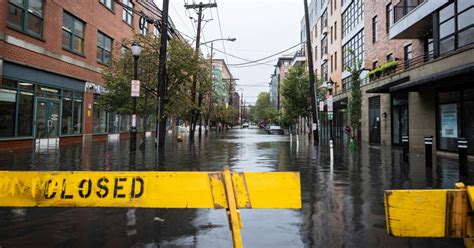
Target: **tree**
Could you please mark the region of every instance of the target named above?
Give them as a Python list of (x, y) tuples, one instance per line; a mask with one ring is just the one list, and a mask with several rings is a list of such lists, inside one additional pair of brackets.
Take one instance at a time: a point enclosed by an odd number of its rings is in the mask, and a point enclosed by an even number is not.
[(302, 66), (297, 66), (290, 69), (288, 75), (284, 80), (282, 86), (283, 105), (284, 109), (283, 115), (283, 119), (286, 125), (290, 125), (296, 123), (298, 117), (309, 117), (311, 114), (311, 99), (309, 81), (308, 75)]
[[(202, 57), (195, 58), (193, 48), (188, 44), (174, 36), (169, 44), (167, 65), (166, 72), (167, 77), (166, 84), (165, 112), (164, 114), (165, 118), (172, 115), (183, 116), (189, 115), (191, 110), (197, 108), (196, 104), (192, 103), (190, 90), (192, 81), (192, 75), (197, 75), (199, 81), (203, 85), (201, 90), (205, 90), (210, 81), (209, 76), (210, 72)], [(156, 106), (159, 86), (157, 71), (159, 63), (160, 40), (154, 36), (145, 37), (141, 35), (136, 35), (135, 40), (139, 41), (142, 47), (142, 52), (138, 61), (138, 77), (141, 82), (141, 88), (140, 95), (137, 99), (137, 114), (140, 116), (156, 116)], [(104, 70), (103, 77), (106, 83), (107, 93), (101, 97), (101, 104), (105, 106), (108, 110), (122, 114), (131, 114), (131, 108), (130, 83), (133, 77), (133, 57), (130, 50), (126, 50), (119, 56), (114, 58), (108, 67)], [(124, 46), (129, 46), (132, 42), (128, 40), (123, 40)]]
[(361, 83), (360, 75), (362, 71), (362, 61), (357, 59), (355, 54), (351, 49), (349, 51), (352, 57), (352, 61), (351, 65), (347, 66), (346, 70), (351, 72), (351, 92), (349, 100), (349, 114), (350, 124), (353, 132), (352, 136), (356, 139), (358, 139), (358, 132), (360, 128), (361, 122), (360, 123), (362, 111), (362, 95), (360, 87)]
[(266, 123), (277, 122), (278, 112), (274, 107), (271, 102), (269, 93), (265, 92), (263, 92), (258, 95), (257, 101), (255, 105), (255, 113), (258, 120), (263, 122)]

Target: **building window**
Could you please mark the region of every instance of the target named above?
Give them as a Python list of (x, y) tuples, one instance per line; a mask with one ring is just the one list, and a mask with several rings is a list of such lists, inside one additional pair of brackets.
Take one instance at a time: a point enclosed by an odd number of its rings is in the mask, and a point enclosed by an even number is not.
[(0, 137), (14, 137), (15, 135), (16, 112), (17, 98), (17, 84), (15, 81), (3, 79), (2, 85), (0, 87)]
[(100, 3), (106, 7), (111, 10), (113, 10), (113, 0), (100, 0)]
[(325, 63), (321, 65), (322, 74), (321, 77), (323, 78), (320, 78), (324, 81), (328, 81), (328, 64), (326, 61)]
[(353, 28), (363, 20), (363, 13), (364, 11), (363, 0), (353, 0), (343, 13), (342, 16), (342, 36), (343, 38), (351, 32)]
[(62, 39), (62, 47), (70, 51), (81, 54), (84, 54), (84, 29), (85, 23), (73, 16), (65, 12), (63, 16)]
[(337, 70), (337, 60), (338, 62), (337, 54), (337, 50), (334, 55), (334, 70)]
[(318, 54), (318, 48), (319, 47), (315, 46), (314, 51), (314, 57), (317, 58)]
[(124, 4), (122, 16), (123, 21), (127, 23), (129, 25), (133, 27), (133, 8), (134, 6), (131, 0), (123, 0), (123, 4)]
[(62, 105), (62, 126), (61, 131), (62, 135), (66, 135), (81, 134), (82, 132), (82, 125), (83, 103), (83, 93), (67, 91), (68, 90), (63, 90)]
[(448, 52), (469, 44), (474, 43), (474, 18), (471, 17), (474, 15), (474, 4), (469, 1), (455, 1), (438, 12), (439, 16), (439, 50), (440, 54)]
[(327, 54), (328, 52), (328, 40), (326, 35), (321, 42), (321, 57)]
[(372, 65), (372, 68), (375, 69), (378, 67), (378, 61), (374, 61)]
[(9, 26), (24, 32), (30, 35), (41, 38), (43, 37), (44, 13), (44, 0), (8, 0), (8, 14), (7, 18)]
[(391, 3), (390, 3), (386, 5), (386, 31), (387, 35), (389, 33), (389, 29), (390, 27), (393, 23), (393, 11)]
[(330, 70), (332, 74), (333, 68), (333, 55), (331, 55), (330, 60)]
[(106, 133), (107, 131), (107, 112), (101, 107), (99, 102), (100, 100), (100, 96), (98, 95), (94, 95), (93, 117), (93, 133)]
[(386, 56), (386, 61), (389, 62), (394, 60), (393, 57), (393, 53), (391, 53)]
[(323, 29), (326, 28), (327, 28), (328, 24), (327, 11), (326, 11), (322, 14), (321, 19), (321, 33)]
[(106, 35), (98, 31), (97, 36), (97, 62), (104, 64), (105, 64), (109, 63), (111, 59), (112, 43), (112, 39)]
[(410, 44), (404, 47), (404, 63), (406, 68), (408, 68), (410, 64), (411, 59), (413, 58), (412, 49), (412, 45)]
[(363, 43), (364, 39), (363, 30), (358, 33), (350, 40), (343, 46), (342, 51), (343, 52), (342, 57), (342, 68), (347, 68), (347, 65), (351, 67), (354, 59), (350, 51), (354, 51), (353, 52), (355, 56), (355, 59), (362, 61), (363, 59), (364, 49), (364, 45)]
[(334, 24), (334, 40), (337, 40), (337, 20)]
[(153, 27), (153, 34), (157, 37), (159, 37), (160, 33), (159, 26), (158, 28), (155, 24)]
[(330, 29), (331, 31), (331, 45), (333, 42), (333, 35), (334, 31), (332, 25)]
[(148, 24), (146, 21), (143, 26), (144, 27), (140, 29), (140, 34), (144, 35), (142, 36), (147, 36), (148, 34)]
[(374, 16), (372, 19), (372, 41), (374, 44), (377, 40), (377, 16)]

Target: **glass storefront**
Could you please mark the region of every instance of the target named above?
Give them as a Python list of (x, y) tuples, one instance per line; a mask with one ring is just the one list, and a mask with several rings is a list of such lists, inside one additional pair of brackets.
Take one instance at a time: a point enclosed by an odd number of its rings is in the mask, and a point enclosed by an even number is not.
[(55, 137), (62, 135), (81, 134), (83, 122), (83, 93), (70, 91), (18, 80), (7, 78), (3, 78), (0, 82), (0, 138), (29, 137), (37, 136), (42, 138)]
[(401, 146), (401, 140), (403, 135), (408, 135), (408, 93), (403, 93), (401, 94), (394, 94), (391, 96), (392, 102), (392, 144), (396, 146)]
[(468, 139), (469, 146), (468, 151), (470, 154), (474, 154), (474, 118), (472, 115), (472, 109), (474, 106), (474, 89), (465, 89), (467, 90), (444, 91), (438, 93), (438, 107), (437, 111), (438, 113), (437, 117), (438, 131), (438, 149), (448, 151), (457, 152), (457, 141), (459, 137), (464, 137)]
[(107, 133), (107, 125), (108, 121), (107, 120), (107, 115), (108, 117), (106, 110), (102, 107), (100, 105), (100, 95), (94, 95), (93, 119), (93, 133), (101, 134), (103, 133)]

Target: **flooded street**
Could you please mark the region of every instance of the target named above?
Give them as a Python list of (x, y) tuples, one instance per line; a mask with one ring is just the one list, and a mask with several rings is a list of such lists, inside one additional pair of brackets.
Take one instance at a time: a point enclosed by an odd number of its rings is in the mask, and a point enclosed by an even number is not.
[[(403, 163), (401, 151), (387, 147), (371, 147), (363, 143), (358, 153), (350, 154), (345, 144), (336, 142), (334, 164), (330, 163), (327, 143), (323, 140), (319, 147), (314, 147), (306, 138), (264, 134), (260, 129), (234, 129), (222, 134), (211, 133), (200, 142), (190, 146), (185, 138), (183, 144), (169, 138), (164, 163), (157, 165), (153, 145), (148, 143), (145, 151), (137, 151), (135, 158), (129, 158), (128, 141), (110, 140), (106, 142), (95, 142), (88, 146), (82, 144), (62, 146), (57, 150), (35, 152), (29, 151), (0, 152), (0, 170), (121, 171), (131, 170), (144, 171), (213, 171), (228, 166), (234, 171), (258, 172), (277, 171), (300, 171), (303, 206), (302, 210), (241, 210), (243, 226), (241, 233), (245, 247), (463, 247), (462, 240), (393, 238), (386, 234), (383, 195), (384, 189), (421, 188), (453, 188), (458, 179), (457, 160), (437, 157), (432, 171), (426, 171), (424, 165), (424, 154), (411, 154), (409, 165)], [(61, 208), (0, 208), (0, 247), (209, 247), (232, 247), (232, 242), (225, 210), (189, 209), (141, 209)]]

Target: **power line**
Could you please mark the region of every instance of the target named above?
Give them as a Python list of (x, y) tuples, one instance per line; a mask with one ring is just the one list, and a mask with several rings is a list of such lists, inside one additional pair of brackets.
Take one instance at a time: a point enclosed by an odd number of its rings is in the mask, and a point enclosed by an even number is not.
[(292, 49), (293, 49), (302, 44), (302, 42), (299, 43), (289, 48), (277, 53), (267, 56), (263, 58), (259, 59), (244, 63), (234, 64), (228, 64), (228, 66), (236, 66), (252, 64), (258, 62), (274, 57), (279, 55)]
[[(251, 61), (253, 60), (246, 59), (232, 54), (228, 53), (225, 52), (216, 48), (212, 48), (215, 50), (221, 53), (237, 59), (250, 62)], [(274, 65), (262, 63), (260, 62), (255, 63), (257, 64), (271, 66), (273, 67)], [(206, 43), (204, 46), (208, 46)]]
[(224, 52), (226, 61), (227, 64), (228, 62), (228, 60), (226, 50), (225, 44), (223, 36), (222, 28), (221, 23), (219, 12), (219, 8), (216, 8), (218, 20), (219, 27), (221, 38), (223, 40), (221, 40), (223, 47)]

